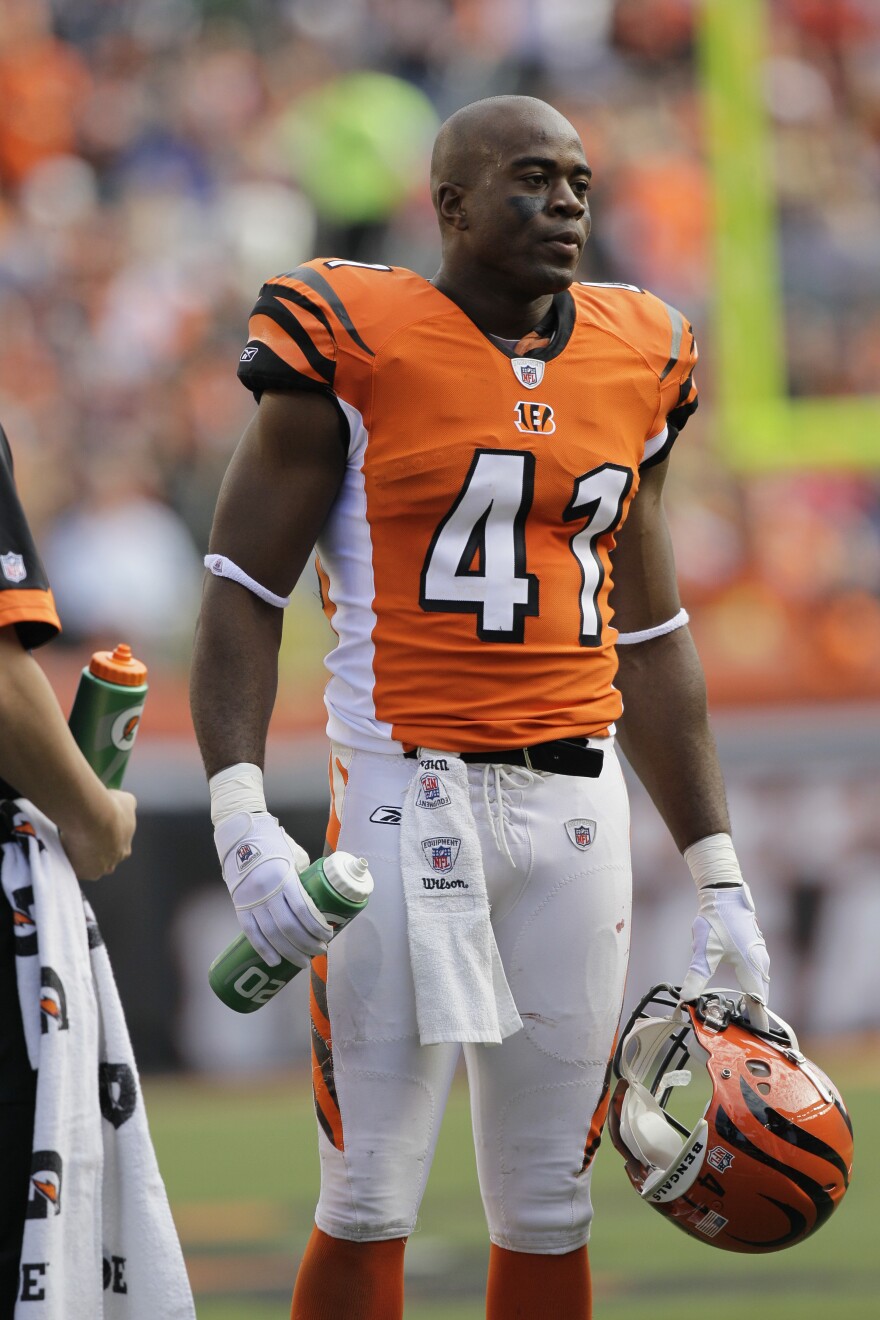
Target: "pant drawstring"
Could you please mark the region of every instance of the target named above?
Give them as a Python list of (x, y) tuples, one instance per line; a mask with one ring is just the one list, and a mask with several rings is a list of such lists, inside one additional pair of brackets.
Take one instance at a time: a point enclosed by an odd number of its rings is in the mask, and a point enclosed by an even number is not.
[[(517, 869), (510, 848), (507, 836), (507, 821), (505, 810), (509, 805), (504, 796), (506, 790), (523, 790), (547, 776), (547, 772), (534, 771), (521, 767), (489, 763), (483, 766), (482, 785), (483, 799), (487, 815), (492, 827), (493, 837), (497, 848), (508, 860), (513, 868)], [(490, 777), (493, 781), (494, 805), (489, 792)]]

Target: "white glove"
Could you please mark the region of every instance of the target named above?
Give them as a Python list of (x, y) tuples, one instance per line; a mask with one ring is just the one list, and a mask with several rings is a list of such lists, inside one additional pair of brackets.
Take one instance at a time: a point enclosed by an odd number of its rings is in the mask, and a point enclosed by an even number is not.
[(749, 998), (749, 1014), (752, 1024), (760, 1030), (766, 1030), (769, 1024), (764, 1007), (768, 1003), (769, 983), (769, 957), (763, 936), (758, 926), (751, 893), (741, 874), (729, 835), (715, 835), (699, 841), (686, 850), (684, 855), (698, 888), (699, 913), (693, 924), (693, 956), (681, 989), (681, 1001), (693, 1001), (703, 994), (709, 980), (722, 962), (732, 967), (741, 988)]
[(256, 951), (269, 966), (276, 966), (282, 958), (304, 969), (313, 957), (325, 952), (333, 931), (300, 882), (299, 875), (309, 864), (308, 855), (268, 812), (240, 811), (216, 824), (214, 835), (225, 881), (232, 897), (241, 928)]

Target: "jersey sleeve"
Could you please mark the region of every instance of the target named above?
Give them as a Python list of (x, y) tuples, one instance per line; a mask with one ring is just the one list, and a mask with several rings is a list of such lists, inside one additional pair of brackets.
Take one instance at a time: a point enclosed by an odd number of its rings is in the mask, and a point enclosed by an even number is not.
[(5, 434), (0, 426), (0, 627), (15, 625), (22, 644), (31, 650), (50, 640), (62, 630), (43, 565), (40, 560), (15, 485), (11, 452)]
[(240, 358), (237, 376), (258, 401), (264, 391), (315, 390), (333, 394), (338, 351), (332, 288), (312, 266), (307, 265), (264, 283), (249, 320), (249, 338)]
[[(694, 370), (699, 356), (694, 333), (690, 322), (676, 309), (658, 300), (662, 352), (657, 360), (660, 390), (660, 404), (645, 446), (644, 456), (640, 467), (644, 468), (660, 462), (667, 457), (677, 436), (698, 406), (698, 393), (694, 378)], [(662, 353), (666, 353), (665, 361), (661, 365)]]

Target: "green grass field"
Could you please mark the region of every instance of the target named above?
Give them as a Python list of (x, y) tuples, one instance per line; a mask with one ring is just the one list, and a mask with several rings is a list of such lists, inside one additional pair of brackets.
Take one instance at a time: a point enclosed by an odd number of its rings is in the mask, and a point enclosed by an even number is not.
[[(314, 1116), (306, 1073), (256, 1078), (252, 1085), (220, 1079), (192, 1081), (148, 1079), (144, 1086), (152, 1133), (191, 1273), (199, 1320), (287, 1320), (292, 1279), (311, 1225), (318, 1180)], [(851, 1110), (857, 1137), (854, 1182), (840, 1209), (819, 1234), (795, 1249), (765, 1257), (735, 1256), (699, 1246), (640, 1204), (627, 1182), (620, 1159), (606, 1137), (597, 1159), (594, 1187), (595, 1220), (591, 1247), (597, 1320), (732, 1320), (771, 1309), (775, 1320), (874, 1320), (880, 1313), (880, 1087), (880, 1049), (875, 1041), (838, 1056), (818, 1046), (811, 1054), (835, 1076)], [(465, 1083), (454, 1087), (418, 1229), (407, 1248), (407, 1320), (480, 1320), (488, 1250), (472, 1155)]]

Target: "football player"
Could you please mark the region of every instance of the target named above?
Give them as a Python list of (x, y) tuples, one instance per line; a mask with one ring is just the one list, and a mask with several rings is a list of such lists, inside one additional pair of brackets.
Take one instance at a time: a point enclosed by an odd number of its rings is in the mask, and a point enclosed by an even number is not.
[[(403, 1251), (418, 1212), (451, 1079), (462, 1051), (468, 1068), (479, 1178), (491, 1242), (487, 1303), (489, 1320), (589, 1317), (590, 1170), (608, 1105), (608, 1072), (624, 990), (630, 932), (629, 814), (615, 742), (619, 741), (683, 852), (699, 891), (693, 957), (682, 995), (696, 997), (722, 958), (731, 963), (757, 1014), (767, 996), (767, 954), (733, 848), (722, 777), (708, 723), (704, 678), (679, 597), (662, 496), (672, 446), (696, 407), (696, 338), (684, 315), (640, 287), (581, 283), (575, 277), (589, 230), (590, 168), (575, 128), (551, 106), (529, 97), (503, 96), (464, 107), (442, 126), (433, 151), (431, 186), (442, 239), (442, 264), (431, 281), (405, 269), (323, 257), (269, 280), (256, 302), (238, 374), (260, 404), (232, 459), (218, 499), (192, 674), (192, 712), (209, 780), (217, 851), (243, 929), (267, 961), (311, 962), (313, 1063), (322, 1175), (316, 1222), (294, 1289), (294, 1320), (392, 1320), (403, 1315)], [(276, 686), (283, 608), (315, 545), (324, 607), (337, 637), (327, 690), (331, 804), (328, 844), (368, 857), (376, 888), (367, 908), (336, 942), (297, 880), (306, 858), (267, 810), (261, 775)]]

